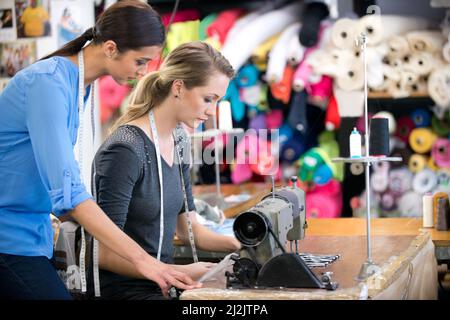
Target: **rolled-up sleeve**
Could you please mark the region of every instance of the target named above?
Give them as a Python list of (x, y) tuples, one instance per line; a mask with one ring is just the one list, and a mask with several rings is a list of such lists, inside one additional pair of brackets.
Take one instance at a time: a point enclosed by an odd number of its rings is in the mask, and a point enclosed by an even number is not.
[(26, 95), (26, 122), (37, 167), (42, 181), (49, 195), (53, 213), (58, 216), (72, 210), (79, 204), (91, 198), (80, 178), (80, 171), (74, 156), (72, 141), (69, 128), (70, 107), (69, 106), (70, 96), (65, 87), (48, 74), (36, 74), (31, 81), (40, 85), (30, 85)]

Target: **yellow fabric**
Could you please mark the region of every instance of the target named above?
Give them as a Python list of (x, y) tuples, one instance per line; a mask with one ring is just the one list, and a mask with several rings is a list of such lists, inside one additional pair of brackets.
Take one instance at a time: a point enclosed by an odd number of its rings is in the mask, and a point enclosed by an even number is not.
[(34, 37), (43, 36), (45, 31), (44, 25), (49, 19), (48, 13), (41, 7), (31, 8), (33, 7), (27, 7), (24, 11), (22, 16), (21, 16), (20, 20), (24, 26), (24, 30), (25, 36)]
[(262, 71), (267, 69), (267, 65), (268, 55), (270, 51), (271, 50), (278, 39), (282, 33), (278, 33), (265, 41), (261, 44), (253, 51), (252, 56), (252, 60), (259, 70), (263, 70)]
[(171, 51), (178, 46), (184, 43), (192, 41), (196, 41), (200, 39), (199, 33), (200, 21), (198, 20), (193, 20), (195, 21), (180, 22), (172, 24), (169, 31), (167, 35), (167, 41), (166, 39), (167, 44), (166, 49), (167, 47), (167, 53)]

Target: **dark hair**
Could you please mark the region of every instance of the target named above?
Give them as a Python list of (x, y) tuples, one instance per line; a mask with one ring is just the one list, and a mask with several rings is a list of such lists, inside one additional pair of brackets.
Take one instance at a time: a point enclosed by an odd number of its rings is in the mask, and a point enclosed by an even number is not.
[(82, 49), (87, 42), (92, 40), (93, 44), (99, 44), (111, 40), (115, 42), (119, 52), (124, 52), (131, 49), (138, 49), (147, 46), (162, 46), (165, 40), (165, 30), (160, 16), (151, 6), (138, 0), (129, 0), (125, 1), (120, 1), (111, 6), (100, 15), (94, 27), (88, 29), (80, 36), (69, 42), (60, 49), (43, 58), (46, 59), (55, 56), (68, 56), (76, 54)]

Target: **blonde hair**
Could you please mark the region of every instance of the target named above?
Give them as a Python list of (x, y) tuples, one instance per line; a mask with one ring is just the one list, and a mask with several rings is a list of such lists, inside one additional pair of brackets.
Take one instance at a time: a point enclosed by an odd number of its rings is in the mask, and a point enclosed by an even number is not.
[(232, 67), (223, 55), (208, 44), (200, 41), (196, 41), (183, 44), (174, 49), (166, 58), (159, 71), (152, 72), (143, 77), (138, 83), (130, 98), (130, 102), (124, 115), (119, 118), (111, 129), (111, 133), (119, 127), (143, 116), (156, 106), (160, 105), (170, 94), (172, 85), (175, 80), (182, 80), (185, 87), (189, 90), (193, 88), (206, 85), (211, 75), (215, 72), (219, 72), (230, 78), (234, 77), (235, 73)]

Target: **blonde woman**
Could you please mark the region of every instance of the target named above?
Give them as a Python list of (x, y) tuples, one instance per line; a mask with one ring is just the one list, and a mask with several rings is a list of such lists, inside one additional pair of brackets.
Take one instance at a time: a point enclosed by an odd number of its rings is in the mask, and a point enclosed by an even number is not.
[[(116, 224), (150, 254), (165, 263), (172, 263), (173, 246), (172, 244), (175, 232), (184, 243), (189, 244), (189, 231), (185, 212), (195, 210), (189, 178), (189, 164), (187, 158), (190, 151), (186, 146), (187, 137), (180, 125), (182, 123), (193, 129), (214, 114), (218, 101), (225, 95), (229, 81), (234, 75), (233, 69), (227, 60), (217, 51), (205, 43), (193, 42), (179, 46), (168, 55), (158, 72), (148, 74), (139, 81), (126, 113), (119, 119), (110, 136), (100, 148), (94, 160), (95, 176), (94, 182), (99, 205)], [(100, 246), (100, 278), (102, 297), (108, 299), (158, 299), (163, 297), (156, 284), (143, 278), (133, 266), (106, 247)], [(217, 234), (212, 232), (192, 219), (192, 229), (196, 245), (199, 249), (228, 252), (239, 249), (240, 245), (235, 238)], [(178, 270), (187, 274), (195, 280), (207, 271), (213, 264), (199, 262), (186, 265), (172, 265)], [(189, 209), (185, 210), (186, 201)]]

